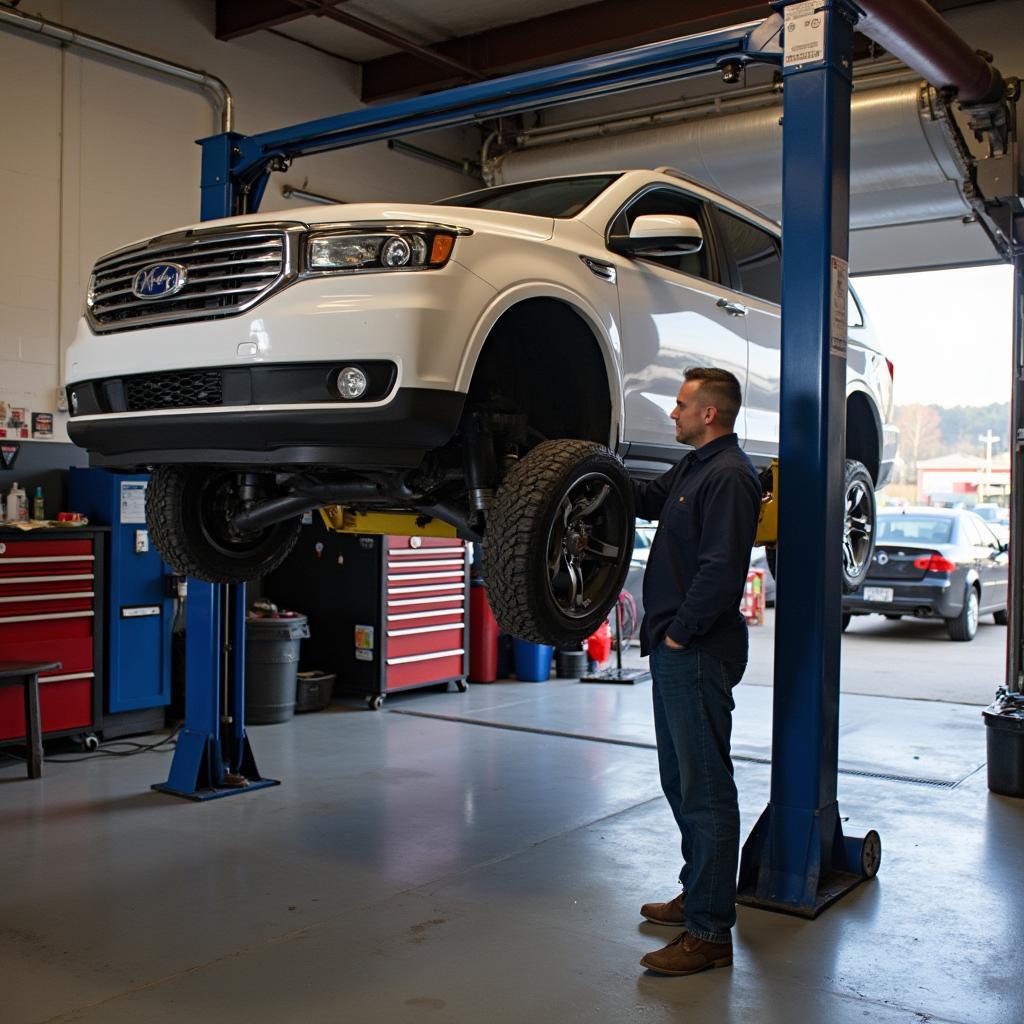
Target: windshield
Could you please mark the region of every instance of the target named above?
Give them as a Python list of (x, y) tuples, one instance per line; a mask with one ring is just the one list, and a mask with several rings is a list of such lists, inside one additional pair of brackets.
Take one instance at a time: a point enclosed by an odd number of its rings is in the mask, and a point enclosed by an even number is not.
[(988, 523), (996, 522), (1000, 521), (1000, 509), (992, 506), (977, 506), (972, 510)]
[(596, 199), (620, 174), (580, 175), (578, 176), (520, 183), (479, 190), (439, 200), (432, 205), (470, 207), (561, 219), (574, 217)]
[(899, 515), (879, 518), (879, 528), (877, 538), (878, 542), (941, 544), (950, 542), (953, 519), (948, 517)]

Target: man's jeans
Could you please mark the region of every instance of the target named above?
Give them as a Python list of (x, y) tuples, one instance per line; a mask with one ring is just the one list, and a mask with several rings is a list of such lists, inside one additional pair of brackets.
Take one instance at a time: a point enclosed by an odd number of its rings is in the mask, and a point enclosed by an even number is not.
[(741, 679), (746, 662), (725, 662), (698, 649), (674, 650), (663, 642), (651, 653), (654, 717), (662, 786), (680, 831), (683, 862), (679, 880), (686, 892), (685, 927), (690, 934), (709, 942), (728, 942), (735, 919), (736, 880), (739, 850), (739, 812), (730, 751), (731, 717), (734, 706), (731, 690)]

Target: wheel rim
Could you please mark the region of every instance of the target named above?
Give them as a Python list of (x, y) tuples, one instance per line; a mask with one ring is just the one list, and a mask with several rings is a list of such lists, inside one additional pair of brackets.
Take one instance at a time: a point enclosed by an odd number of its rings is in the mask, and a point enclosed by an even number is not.
[(590, 473), (574, 481), (555, 506), (548, 532), (546, 551), (548, 596), (560, 612), (572, 620), (583, 619), (616, 598), (620, 582), (620, 572), (627, 547), (628, 514), (623, 496), (611, 478), (602, 473)]
[(844, 572), (849, 580), (856, 580), (866, 571), (873, 547), (873, 507), (871, 491), (863, 481), (855, 480), (847, 488), (845, 502), (843, 553)]
[(969, 591), (966, 612), (966, 622), (969, 635), (974, 635), (977, 629), (979, 616), (978, 607), (978, 601), (976, 593), (973, 588)]
[(209, 476), (203, 481), (197, 500), (199, 527), (207, 544), (225, 558), (242, 559), (249, 557), (266, 542), (274, 527), (269, 527), (251, 534), (240, 534), (231, 527), (231, 519), (243, 506), (237, 492), (237, 480), (231, 473), (217, 476)]

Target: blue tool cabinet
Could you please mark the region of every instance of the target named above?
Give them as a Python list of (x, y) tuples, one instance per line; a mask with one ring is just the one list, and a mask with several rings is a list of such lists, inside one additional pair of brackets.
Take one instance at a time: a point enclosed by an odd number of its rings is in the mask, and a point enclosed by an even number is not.
[(174, 604), (167, 583), (170, 571), (150, 543), (145, 520), (145, 490), (149, 479), (147, 474), (122, 474), (94, 468), (71, 468), (69, 480), (69, 508), (86, 514), (91, 522), (111, 526), (107, 558), (107, 621), (103, 732), (105, 738), (162, 727), (165, 707), (171, 698), (171, 630)]

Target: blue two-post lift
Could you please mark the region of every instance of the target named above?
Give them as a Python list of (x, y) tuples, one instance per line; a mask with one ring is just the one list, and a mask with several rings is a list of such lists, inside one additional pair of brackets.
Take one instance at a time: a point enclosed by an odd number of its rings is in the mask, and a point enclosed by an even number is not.
[[(781, 418), (781, 474), (787, 492), (800, 499), (781, 503), (780, 512), (771, 797), (744, 847), (740, 873), (740, 902), (812, 917), (877, 869), (880, 848), (876, 832), (861, 840), (844, 836), (837, 801), (843, 466), (845, 444), (846, 314), (853, 31), (868, 2), (778, 0), (766, 20), (506, 77), (252, 136), (229, 132), (202, 140), (202, 220), (256, 211), (271, 174), (296, 157), (602, 96), (754, 62), (781, 66), (784, 79), (783, 158), (783, 284)], [(186, 719), (165, 791), (200, 800), (273, 783), (260, 777), (244, 730), (244, 586), (220, 588), (189, 580)], [(800, 48), (784, 45), (784, 28), (803, 43)]]

